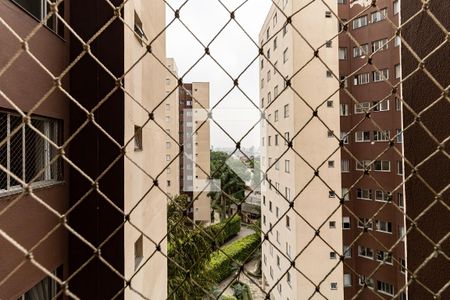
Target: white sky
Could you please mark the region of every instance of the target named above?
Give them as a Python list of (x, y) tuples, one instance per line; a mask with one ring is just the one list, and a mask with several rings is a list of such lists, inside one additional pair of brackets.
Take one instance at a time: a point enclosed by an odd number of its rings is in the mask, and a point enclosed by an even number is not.
[[(258, 48), (238, 26), (233, 20), (209, 46), (212, 57), (235, 79), (258, 55)], [(216, 0), (188, 0), (180, 11), (180, 18), (202, 43), (206, 45), (210, 43), (212, 39), (230, 19), (229, 12)], [(213, 111), (213, 117), (234, 139), (238, 140), (259, 120), (259, 112), (238, 89), (234, 89)], [(175, 58), (181, 77), (204, 54), (204, 49), (177, 19), (166, 31), (167, 47), (167, 56)], [(224, 97), (233, 86), (232, 80), (210, 57), (206, 56), (186, 75), (183, 82), (210, 82), (210, 105), (214, 106)], [(259, 32), (272, 2), (268, 0), (221, 0), (231, 10), (245, 2), (235, 13), (236, 19), (257, 44)], [(240, 77), (239, 84), (241, 88), (255, 104), (259, 105), (259, 86), (258, 59), (256, 59), (247, 71)], [(211, 121), (211, 145), (215, 147), (234, 147), (232, 141), (216, 126)], [(259, 125), (243, 140), (243, 147), (259, 146), (259, 138), (260, 130)], [(175, 10), (186, 1), (178, 0), (166, 0)], [(172, 10), (167, 8), (167, 23), (171, 22), (174, 17)]]

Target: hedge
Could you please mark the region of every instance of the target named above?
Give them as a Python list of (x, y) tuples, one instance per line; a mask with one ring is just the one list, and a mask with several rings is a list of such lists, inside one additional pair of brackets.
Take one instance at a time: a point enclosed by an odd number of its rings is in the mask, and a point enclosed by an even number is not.
[[(207, 271), (215, 282), (219, 283), (224, 280), (231, 275), (235, 269), (235, 261), (241, 263), (245, 263), (249, 259), (251, 255), (260, 244), (260, 235), (256, 233), (245, 237), (230, 244), (226, 246), (221, 249), (223, 251), (215, 251), (211, 256), (210, 262), (207, 267)], [(223, 254), (226, 253), (227, 255)]]
[(210, 236), (215, 237), (216, 242), (220, 247), (222, 245), (240, 232), (241, 228), (241, 220), (240, 216), (236, 215), (232, 217), (221, 222), (207, 227), (205, 230)]

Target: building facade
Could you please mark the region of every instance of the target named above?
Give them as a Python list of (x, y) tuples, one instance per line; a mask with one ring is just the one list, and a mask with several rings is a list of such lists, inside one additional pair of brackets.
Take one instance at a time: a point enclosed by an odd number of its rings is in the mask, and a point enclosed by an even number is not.
[[(161, 123), (165, 115), (164, 104), (155, 109), (165, 97), (167, 70), (158, 60), (165, 62), (165, 36), (160, 34), (165, 25), (165, 5), (157, 1), (128, 1), (120, 12), (123, 20), (114, 17), (115, 10), (106, 2), (99, 2), (93, 7), (89, 1), (63, 1), (58, 10), (76, 34), (70, 32), (59, 20), (50, 18), (28, 42), (31, 55), (23, 53), (0, 75), (2, 96), (0, 102), (1, 137), (0, 162), (9, 172), (1, 172), (0, 205), (2, 212), (0, 228), (31, 253), (33, 259), (62, 280), (70, 278), (68, 288), (73, 294), (82, 299), (141, 298), (140, 294), (153, 299), (166, 298), (167, 265), (165, 256), (166, 216), (167, 197), (156, 186), (167, 182), (165, 168), (165, 148), (151, 145), (164, 145), (167, 135), (154, 121)], [(0, 299), (17, 299), (38, 292), (45, 292), (44, 299), (50, 299), (63, 288), (23, 256), (11, 243), (2, 238), (0, 247), (12, 254), (2, 257)], [(0, 2), (0, 17), (23, 39), (36, 27), (50, 9), (45, 1), (17, 1)], [(20, 42), (4, 25), (0, 28), (1, 39), (0, 64), (2, 69), (21, 47)], [(25, 113), (31, 113), (31, 124), (49, 139), (42, 139), (27, 125), (17, 130), (21, 119), (12, 103)], [(26, 183), (32, 182), (32, 194), (24, 192), (20, 180)], [(50, 89), (50, 95), (36, 110), (32, 109)], [(56, 81), (47, 72), (58, 77), (69, 65), (71, 69)], [(66, 159), (57, 158), (62, 144)], [(153, 41), (151, 56), (144, 44)], [(122, 1), (110, 1), (119, 7)], [(131, 287), (123, 278), (131, 279)], [(97, 32), (102, 33), (90, 40)], [(38, 62), (48, 69), (43, 69)]]
[(208, 195), (208, 181), (210, 173), (210, 145), (209, 104), (210, 100), (209, 91), (209, 83), (205, 82), (195, 82), (193, 83), (186, 83), (181, 86), (179, 92), (180, 97), (179, 106), (179, 114), (180, 118), (179, 129), (179, 138), (183, 146), (183, 154), (180, 160), (180, 187), (181, 193), (186, 194), (194, 201), (192, 207), (191, 216), (194, 221), (204, 224), (209, 224), (211, 221), (211, 201)]
[(393, 297), (405, 284), (405, 243), (402, 237), (405, 233), (405, 219), (404, 214), (405, 202), (403, 182), (402, 135), (401, 88), (393, 89), (400, 81), (400, 45), (399, 38), (395, 38), (395, 28), (399, 23), (399, 2), (390, 0), (377, 1), (377, 7), (371, 7), (367, 1), (342, 1), (338, 6), (338, 15), (345, 23), (348, 19), (347, 34), (341, 34), (332, 43), (338, 42), (339, 52), (339, 74), (343, 84), (339, 94), (340, 99), (341, 139), (345, 142), (341, 152), (342, 194), (346, 201), (343, 211), (343, 247), (345, 251), (344, 282), (345, 299), (351, 299), (356, 295), (364, 299), (374, 297), (374, 290), (383, 298)]
[[(336, 19), (328, 18), (327, 7), (321, 2), (314, 2), (307, 5), (307, 1), (288, 1), (282, 0), (272, 6), (260, 32), (259, 41), (264, 54), (260, 62), (260, 105), (265, 114), (266, 121), (262, 125), (262, 160), (261, 165), (267, 176), (262, 190), (262, 229), (265, 239), (262, 245), (262, 271), (265, 291), (270, 292), (272, 299), (302, 299), (315, 298), (343, 299), (343, 270), (335, 255), (342, 252), (342, 213), (336, 191), (341, 190), (340, 157), (337, 140), (328, 137), (328, 131), (340, 132), (338, 97), (335, 92), (340, 87), (332, 74), (338, 74), (338, 47), (321, 48), (320, 56), (324, 63), (314, 58), (314, 50), (325, 44), (326, 38), (336, 34), (338, 24)], [(333, 10), (337, 10), (337, 1), (325, 1)], [(323, 106), (326, 99), (336, 104), (331, 106)], [(284, 16), (292, 16), (290, 25)], [(304, 39), (297, 33), (298, 28), (303, 33)], [(328, 130), (321, 122), (318, 117), (328, 125)], [(319, 283), (321, 296), (316, 288)], [(320, 231), (320, 238), (315, 234)]]

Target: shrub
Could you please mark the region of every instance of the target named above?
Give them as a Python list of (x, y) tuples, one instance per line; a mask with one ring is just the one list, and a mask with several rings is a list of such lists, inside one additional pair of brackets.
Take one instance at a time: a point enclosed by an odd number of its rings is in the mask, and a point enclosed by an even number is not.
[(233, 237), (237, 235), (241, 229), (241, 217), (236, 215), (219, 223), (209, 226), (205, 230), (210, 236), (215, 237), (216, 243), (220, 246), (222, 245)]
[[(259, 245), (260, 241), (260, 235), (255, 233), (234, 242), (222, 248), (222, 251), (215, 251), (211, 256), (209, 263), (206, 268), (212, 279), (217, 283), (219, 283), (231, 275), (236, 268), (235, 261), (240, 263), (244, 263), (251, 258), (251, 255)], [(226, 253), (227, 255), (223, 254)]]

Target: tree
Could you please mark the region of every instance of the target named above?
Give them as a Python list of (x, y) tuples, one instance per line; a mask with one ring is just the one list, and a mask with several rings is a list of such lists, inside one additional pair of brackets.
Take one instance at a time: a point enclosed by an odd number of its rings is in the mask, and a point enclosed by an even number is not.
[(231, 204), (239, 204), (245, 198), (245, 184), (246, 176), (249, 176), (246, 166), (236, 159), (229, 156), (227, 153), (218, 151), (211, 151), (211, 175), (213, 179), (220, 180), (220, 191), (213, 191), (207, 194), (212, 198), (212, 207), (220, 212), (220, 218), (222, 222), (227, 217), (227, 213)]
[(189, 200), (187, 196), (183, 195), (175, 198), (169, 202), (168, 209), (168, 245), (167, 250), (168, 258), (168, 287), (170, 299), (202, 299), (207, 292), (211, 291), (214, 283), (210, 279), (205, 271), (206, 264), (208, 263), (213, 249), (212, 242), (202, 230), (192, 226), (193, 222), (187, 218), (187, 211), (190, 206)]

